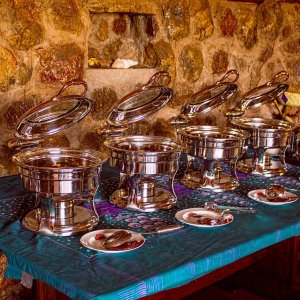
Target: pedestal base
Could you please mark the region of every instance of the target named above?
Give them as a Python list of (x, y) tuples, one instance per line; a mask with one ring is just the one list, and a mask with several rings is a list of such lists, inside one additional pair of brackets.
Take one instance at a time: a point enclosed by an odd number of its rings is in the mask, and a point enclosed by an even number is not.
[(231, 175), (229, 174), (222, 173), (220, 174), (220, 178), (213, 178), (209, 177), (201, 176), (201, 173), (198, 171), (193, 171), (185, 174), (183, 178), (181, 180), (182, 183), (189, 188), (196, 189), (207, 189), (212, 190), (215, 192), (220, 192), (225, 191), (232, 190), (236, 189), (239, 185), (239, 183), (237, 179)]
[(272, 161), (268, 164), (261, 164), (259, 163), (255, 164), (251, 158), (249, 159), (242, 160), (237, 163), (237, 170), (244, 173), (256, 175), (262, 175), (266, 177), (279, 176), (281, 176), (285, 174), (287, 170), (286, 166), (282, 164), (283, 163), (279, 160), (275, 161), (277, 160)]
[(54, 236), (67, 236), (74, 235), (89, 231), (93, 229), (97, 226), (99, 220), (97, 216), (91, 211), (83, 207), (75, 206), (74, 209), (74, 216), (70, 218), (53, 219), (49, 216), (49, 212), (43, 210), (43, 211), (39, 208), (33, 210), (28, 213), (22, 221), (22, 225), (27, 229), (31, 231), (45, 235)]
[(166, 210), (172, 208), (176, 203), (176, 199), (171, 192), (164, 189), (155, 187), (154, 190), (154, 195), (152, 196), (142, 198), (137, 196), (135, 200), (136, 208), (133, 204), (128, 207), (128, 189), (124, 188), (116, 191), (110, 196), (110, 202), (119, 207), (124, 208), (129, 208), (135, 210), (147, 212), (151, 212), (159, 210)]

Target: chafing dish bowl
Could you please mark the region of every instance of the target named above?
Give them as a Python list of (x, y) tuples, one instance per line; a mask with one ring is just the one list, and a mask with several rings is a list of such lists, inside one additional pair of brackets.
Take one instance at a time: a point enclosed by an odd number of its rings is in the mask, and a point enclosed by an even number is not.
[[(216, 126), (201, 125), (199, 126), (188, 126), (177, 129), (177, 133), (180, 141), (184, 147), (184, 151), (187, 155), (188, 163), (187, 169), (182, 181), (187, 186), (193, 188), (204, 188), (216, 191), (221, 191), (235, 189), (238, 185), (238, 180), (235, 171), (235, 165), (237, 160), (244, 151), (245, 140), (250, 136), (246, 131), (227, 127), (224, 128)], [(229, 165), (231, 174), (223, 172), (222, 169)], [(197, 160), (200, 161), (200, 166), (197, 167)]]
[(236, 120), (235, 119), (231, 121), (232, 124), (237, 126), (246, 130), (251, 134), (248, 142), (255, 147), (286, 147), (290, 139), (293, 126), (288, 123), (284, 121), (278, 120), (274, 120), (259, 118), (241, 118)]
[[(70, 235), (93, 229), (97, 224), (99, 220), (94, 204), (93, 198), (99, 184), (99, 175), (104, 158), (100, 153), (90, 150), (80, 150), (68, 148), (37, 148), (18, 153), (13, 156), (13, 161), (19, 166), (19, 170), (24, 187), (37, 193), (38, 202), (41, 202), (41, 208), (37, 208), (28, 213), (23, 220), (23, 226), (27, 229), (49, 235)], [(79, 200), (87, 194), (94, 212), (83, 207), (75, 206), (74, 203), (77, 198)]]
[[(177, 198), (173, 186), (173, 181), (179, 165), (178, 161), (182, 147), (177, 143), (165, 137), (153, 136), (127, 136), (125, 137), (116, 137), (108, 139), (104, 144), (110, 149), (110, 154), (109, 161), (111, 166), (121, 171), (119, 188), (110, 198), (115, 205), (143, 211), (152, 211), (160, 209), (167, 209), (173, 206), (176, 202)], [(170, 191), (161, 188), (155, 187), (154, 177), (159, 175), (168, 175)]]
[(120, 169), (122, 173), (148, 175), (159, 175), (175, 171), (176, 167), (176, 163), (178, 160), (181, 149), (181, 146), (167, 138), (155, 136), (129, 136), (125, 137), (119, 137), (107, 140), (105, 144), (110, 150), (110, 156), (109, 160), (111, 166)]
[(249, 132), (250, 136), (246, 143), (250, 151), (254, 155), (249, 159), (241, 160), (238, 167), (241, 171), (250, 172), (254, 174), (260, 174), (266, 176), (271, 176), (282, 175), (286, 172), (285, 155), (286, 149), (290, 142), (291, 133), (293, 126), (284, 121), (259, 118), (242, 118), (238, 119), (233, 119), (230, 123)]
[(103, 160), (103, 156), (98, 152), (90, 150), (79, 150), (68, 148), (40, 148), (18, 153), (13, 157), (13, 161), (19, 166), (19, 170), (23, 183), (24, 187), (33, 191), (38, 192), (57, 194), (71, 194), (83, 192), (93, 192), (99, 183), (99, 174)]
[(192, 156), (201, 158), (206, 159), (211, 159), (215, 160), (222, 159), (234, 159), (240, 156), (242, 150), (244, 145), (245, 139), (250, 136), (246, 131), (235, 129), (227, 127), (223, 128), (215, 126), (202, 125), (200, 126), (189, 126), (177, 129), (177, 132), (180, 140), (185, 147), (185, 153)]

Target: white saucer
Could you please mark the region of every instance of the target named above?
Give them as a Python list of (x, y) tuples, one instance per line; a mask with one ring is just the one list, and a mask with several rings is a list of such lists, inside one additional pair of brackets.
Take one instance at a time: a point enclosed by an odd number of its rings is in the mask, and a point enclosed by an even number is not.
[(112, 250), (108, 249), (103, 246), (104, 240), (98, 240), (95, 238), (97, 234), (102, 234), (108, 237), (117, 231), (123, 230), (124, 229), (104, 229), (102, 230), (98, 230), (89, 232), (82, 236), (80, 240), (81, 244), (87, 248), (94, 250), (103, 252), (108, 253), (118, 253), (131, 251), (136, 249), (140, 247), (144, 244), (145, 240), (143, 236), (139, 233), (133, 232), (134, 231), (125, 230), (133, 235), (129, 241), (134, 241), (139, 242), (137, 246), (132, 248), (119, 250), (120, 249)]
[[(269, 205), (275, 205), (273, 206), (280, 205), (284, 205), (292, 203), (297, 201), (298, 199), (297, 195), (287, 191), (285, 191), (283, 197), (281, 197), (282, 201), (273, 201), (266, 198), (265, 193), (265, 189), (256, 189), (258, 190), (253, 190), (248, 193), (248, 197), (258, 202)], [(288, 199), (291, 198), (293, 199)]]
[[(211, 219), (218, 219), (222, 216), (219, 213), (209, 210), (202, 208), (188, 208), (190, 209), (185, 209), (177, 212), (175, 216), (176, 219), (181, 222), (190, 225), (198, 227), (206, 227), (204, 228), (218, 227), (230, 224), (234, 219), (234, 217), (230, 214), (226, 214), (222, 217), (226, 220), (224, 223), (206, 224), (199, 223), (199, 219), (200, 220), (198, 216)], [(198, 215), (196, 216), (198, 217), (193, 217), (192, 214)]]

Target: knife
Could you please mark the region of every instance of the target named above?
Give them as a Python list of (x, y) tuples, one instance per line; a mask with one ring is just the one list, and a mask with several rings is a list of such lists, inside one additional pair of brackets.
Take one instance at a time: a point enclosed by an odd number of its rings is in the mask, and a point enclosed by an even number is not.
[(163, 227), (159, 227), (156, 229), (152, 231), (146, 232), (141, 233), (142, 235), (155, 234), (167, 233), (175, 231), (180, 229), (184, 227), (183, 225), (173, 224), (175, 225), (170, 225)]

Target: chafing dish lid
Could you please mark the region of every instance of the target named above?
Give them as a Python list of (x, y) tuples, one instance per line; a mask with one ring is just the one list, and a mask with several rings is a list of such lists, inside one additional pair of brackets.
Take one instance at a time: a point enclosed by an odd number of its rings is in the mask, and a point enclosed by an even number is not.
[(243, 115), (246, 109), (251, 108), (256, 108), (270, 101), (274, 100), (283, 94), (288, 88), (288, 84), (283, 83), (289, 79), (289, 75), (286, 71), (282, 71), (278, 73), (268, 82), (251, 90), (244, 95), (242, 97), (238, 103), (237, 106), (227, 112), (225, 116), (229, 116), (235, 117)]
[(247, 108), (251, 108), (259, 107), (264, 104), (275, 99), (281, 95), (288, 89), (288, 85), (287, 84), (275, 83), (268, 83), (270, 84), (263, 85), (256, 88), (250, 91), (245, 95), (243, 96), (242, 101), (246, 103), (247, 103)]
[(171, 99), (173, 94), (171, 89), (165, 86), (170, 82), (171, 78), (169, 72), (162, 71), (154, 74), (150, 79), (147, 84), (140, 89), (129, 94), (114, 104), (109, 115), (106, 120), (107, 124), (117, 127), (124, 127), (131, 123), (141, 120), (157, 111), (167, 104)]
[[(237, 87), (234, 83), (238, 79), (239, 75), (238, 71), (234, 70), (230, 70), (218, 81), (212, 85), (205, 88), (197, 92), (190, 97), (185, 105), (182, 107), (180, 115), (182, 117), (186, 117), (190, 118), (196, 115), (203, 114), (208, 112), (219, 106), (234, 95), (237, 91)], [(226, 79), (233, 74), (234, 77), (230, 80)]]
[[(16, 138), (23, 140), (38, 140), (43, 138), (43, 137), (55, 134), (73, 125), (83, 119), (88, 114), (92, 107), (92, 101), (83, 97), (87, 87), (85, 82), (80, 80), (75, 80), (66, 84), (62, 89), (57, 96), (53, 97), (51, 100), (45, 101), (34, 107), (22, 115), (18, 123), (14, 134)], [(85, 89), (82, 95), (75, 95), (61, 96), (62, 92), (68, 87), (74, 85), (83, 84)]]

